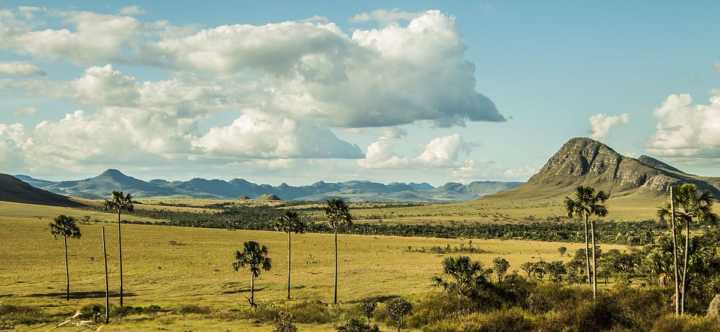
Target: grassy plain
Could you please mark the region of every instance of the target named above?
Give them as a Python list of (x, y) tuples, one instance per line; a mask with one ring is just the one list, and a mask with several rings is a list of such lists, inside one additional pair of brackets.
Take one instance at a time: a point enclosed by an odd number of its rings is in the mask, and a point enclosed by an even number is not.
[[(272, 330), (270, 325), (258, 325), (251, 321), (222, 319), (222, 314), (247, 308), (249, 277), (248, 272), (234, 272), (231, 266), (233, 253), (245, 241), (254, 240), (268, 246), (274, 266), (272, 270), (263, 274), (257, 284), (260, 290), (256, 297), (262, 302), (284, 303), (287, 262), (285, 234), (273, 232), (173, 227), (157, 225), (128, 224), (123, 226), (124, 267), (128, 305), (136, 306), (158, 305), (170, 309), (191, 304), (206, 307), (220, 316), (203, 316), (168, 313), (153, 317), (131, 316), (113, 322), (103, 330), (229, 330), (233, 331)], [(102, 297), (86, 295), (104, 291), (100, 235), (100, 228), (105, 224), (109, 250), (111, 289), (118, 290), (116, 226), (114, 215), (94, 211), (0, 202), (0, 304), (31, 305), (58, 316), (58, 322), (84, 305), (103, 302)], [(407, 237), (340, 235), (340, 306), (350, 307), (355, 302), (371, 296), (400, 295), (413, 298), (434, 291), (430, 278), (440, 273), (443, 255), (408, 251), (408, 247), (421, 248), (467, 245), (469, 240)], [(327, 234), (303, 234), (293, 237), (293, 295), (296, 301), (315, 300), (327, 303), (331, 301), (333, 262), (331, 236)], [(527, 261), (568, 259), (559, 255), (557, 248), (564, 245), (571, 252), (581, 244), (506, 240), (473, 240), (473, 244), (487, 252), (468, 255), (489, 265), (494, 257), (501, 256), (510, 261), (512, 271)], [(81, 217), (90, 215), (90, 222), (81, 223), (82, 239), (69, 241), (72, 290), (87, 296), (67, 301), (63, 298), (65, 276), (62, 240), (52, 240), (47, 224), (60, 213)], [(330, 325), (301, 326), (301, 330), (331, 331), (335, 329)], [(32, 329), (46, 329), (58, 323), (52, 322)], [(603, 246), (604, 250), (623, 246)]]

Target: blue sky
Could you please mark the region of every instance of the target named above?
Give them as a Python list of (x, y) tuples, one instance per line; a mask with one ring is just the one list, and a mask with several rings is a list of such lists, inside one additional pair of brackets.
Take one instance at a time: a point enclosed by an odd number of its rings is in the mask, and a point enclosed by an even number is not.
[[(23, 173), (52, 178), (72, 178), (92, 175), (112, 166), (142, 178), (241, 177), (260, 182), (302, 184), (322, 180), (366, 179), (385, 182), (410, 181), (438, 184), (450, 181), (495, 180), (524, 180), (536, 170), (570, 137), (592, 135), (591, 117), (596, 116), (596, 137), (625, 155), (651, 154), (695, 173), (719, 176), (720, 144), (720, 101), (716, 89), (720, 88), (720, 51), (713, 43), (720, 29), (715, 20), (720, 4), (712, 1), (681, 2), (621, 1), (592, 2), (560, 1), (549, 3), (525, 1), (242, 2), (149, 1), (135, 3), (132, 11), (125, 2), (54, 1), (30, 2), (3, 1), (0, 6), (10, 14), (0, 17), (0, 28), (15, 25), (16, 35), (0, 35), (0, 64), (30, 64), (45, 74), (0, 75), (0, 142), (0, 168), (3, 172)], [(437, 10), (442, 27), (406, 47), (408, 55), (396, 54), (380, 63), (339, 74), (325, 59), (312, 65), (313, 75), (349, 76), (355, 89), (330, 92), (296, 84), (298, 80), (269, 66), (268, 72), (257, 73), (253, 66), (265, 66), (261, 60), (246, 57), (247, 48), (222, 52), (222, 61), (234, 61), (231, 67), (181, 58), (204, 46), (190, 45), (193, 36), (226, 25), (249, 25), (241, 34), (282, 22), (298, 22), (315, 17), (314, 29), (326, 23), (336, 26), (341, 36), (328, 52), (348, 63), (363, 62), (362, 47), (343, 44), (357, 31), (382, 30), (394, 25), (403, 30), (429, 10)], [(174, 80), (188, 89), (216, 83), (230, 91), (220, 99), (243, 99), (221, 109), (212, 109), (218, 100), (193, 101), (191, 92), (183, 104), (146, 107), (144, 100), (127, 105), (82, 94), (72, 82), (94, 74), (121, 79), (129, 76), (138, 85)], [(94, 19), (78, 12), (131, 17), (138, 33), (121, 41), (118, 48), (81, 50), (84, 44), (73, 44), (77, 52), (57, 43), (55, 48), (22, 46), (16, 41), (44, 37), (33, 33), (44, 30), (78, 32), (78, 21)], [(383, 126), (383, 116), (372, 117), (350, 98), (356, 90), (376, 88), (385, 81), (356, 78), (382, 68), (399, 68), (403, 61), (412, 62), (429, 82), (417, 82), (403, 78), (386, 84), (399, 92), (388, 91), (367, 106), (399, 119)], [(109, 118), (136, 127), (161, 120), (178, 127), (165, 133), (151, 127), (137, 130), (136, 137), (154, 146), (98, 138)], [(447, 100), (471, 97), (474, 91), (490, 99), (506, 121), (489, 121), (494, 113), (477, 105), (458, 112), (462, 116), (475, 116), (480, 121), (464, 120), (448, 125), (448, 112), (456, 114)], [(283, 107), (268, 107), (263, 95), (302, 91), (314, 96), (313, 104), (286, 112)], [(286, 136), (299, 142), (255, 142), (246, 131), (268, 135), (247, 126), (258, 121), (273, 125), (288, 124)], [(175, 59), (171, 65), (145, 53), (130, 59), (138, 44), (158, 45), (171, 39), (184, 41), (183, 47), (161, 55)], [(172, 37), (155, 35), (147, 26), (162, 21), (174, 29)], [(261, 45), (269, 49), (296, 54), (291, 48), (300, 46), (285, 40), (288, 45)], [(419, 100), (438, 106), (440, 111), (421, 105), (415, 111), (402, 108)], [(38, 7), (31, 18), (24, 17), (19, 6)], [(425, 58), (423, 48), (454, 59), (447, 61), (432, 53)], [(372, 13), (398, 14), (385, 22)], [(78, 109), (84, 115), (61, 121)], [(74, 137), (55, 137), (71, 129)], [(352, 19), (363, 12), (372, 19)], [(145, 116), (152, 109), (162, 117)], [(218, 83), (217, 75), (231, 83)], [(126, 98), (121, 92), (110, 97)]]

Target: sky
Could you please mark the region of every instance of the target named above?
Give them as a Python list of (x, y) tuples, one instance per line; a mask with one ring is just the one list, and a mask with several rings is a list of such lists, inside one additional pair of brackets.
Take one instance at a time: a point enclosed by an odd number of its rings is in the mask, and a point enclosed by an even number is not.
[(720, 48), (714, 43), (720, 31), (716, 16), (720, 6), (717, 1), (675, 2), (637, 1), (576, 2), (488, 1), (218, 1), (208, 2), (186, 1), (0, 1), (0, 173), (25, 174), (53, 180), (85, 178), (114, 167), (140, 179), (243, 178), (259, 183), (303, 185), (319, 181), (369, 180), (383, 182), (427, 182), (435, 185), (482, 180), (524, 181), (538, 170), (568, 139), (578, 136), (592, 137), (629, 156), (651, 155), (697, 175), (720, 176)]

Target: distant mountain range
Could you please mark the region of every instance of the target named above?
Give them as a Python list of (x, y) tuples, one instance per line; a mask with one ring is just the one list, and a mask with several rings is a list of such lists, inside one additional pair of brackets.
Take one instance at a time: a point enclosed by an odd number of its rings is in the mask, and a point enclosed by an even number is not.
[(331, 197), (342, 197), (352, 201), (376, 201), (433, 202), (470, 200), (520, 186), (521, 182), (479, 181), (466, 184), (450, 183), (437, 187), (424, 183), (395, 183), (385, 184), (366, 181), (350, 181), (337, 183), (319, 182), (305, 186), (291, 186), (284, 183), (278, 186), (252, 183), (243, 179), (235, 179), (228, 181), (213, 179), (212, 180), (197, 178), (187, 181), (174, 181), (158, 180), (144, 181), (128, 176), (117, 170), (110, 169), (95, 177), (81, 180), (57, 182), (37, 179), (24, 175), (16, 175), (17, 178), (35, 187), (62, 195), (94, 199), (107, 197), (110, 192), (117, 190), (131, 193), (137, 197), (166, 196), (183, 196), (199, 198), (220, 198), (224, 199), (251, 198), (273, 195), (283, 200), (319, 201)]
[(625, 196), (635, 194), (665, 195), (670, 185), (682, 183), (693, 183), (701, 190), (710, 192), (716, 197), (720, 198), (720, 178), (706, 177), (687, 173), (649, 156), (643, 156), (636, 158), (621, 155), (603, 143), (587, 138), (573, 138), (563, 145), (561, 149), (551, 157), (541, 170), (530, 178), (528, 182), (517, 188), (497, 194), (492, 198), (514, 199), (564, 197), (581, 184), (611, 193), (612, 197)]

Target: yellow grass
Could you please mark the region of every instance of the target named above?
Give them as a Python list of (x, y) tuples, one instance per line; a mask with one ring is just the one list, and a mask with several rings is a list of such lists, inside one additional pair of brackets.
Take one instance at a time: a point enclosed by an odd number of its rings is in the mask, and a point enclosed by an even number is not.
[[(127, 297), (127, 304), (135, 306), (159, 305), (168, 309), (191, 303), (210, 307), (215, 313), (245, 306), (249, 276), (246, 271), (234, 272), (231, 266), (234, 250), (241, 248), (243, 241), (254, 240), (269, 247), (274, 269), (263, 274), (257, 284), (259, 301), (281, 303), (285, 295), (287, 263), (285, 234), (261, 231), (240, 231), (129, 224), (124, 226), (123, 237), (126, 289), (133, 296)], [(50, 312), (73, 312), (85, 304), (103, 302), (102, 298), (72, 300), (67, 303), (62, 297), (65, 278), (62, 241), (53, 239), (48, 230), (49, 218), (61, 213), (77, 216), (89, 215), (94, 219), (112, 221), (112, 215), (82, 210), (0, 202), (0, 303), (39, 306)], [(430, 278), (440, 272), (443, 255), (407, 251), (408, 246), (425, 247), (466, 244), (469, 240), (405, 237), (340, 235), (340, 300), (347, 306), (366, 297), (392, 294), (415, 297), (433, 291)], [(293, 277), (294, 281), (293, 296), (299, 300), (318, 300), (328, 303), (332, 298), (333, 254), (331, 236), (327, 234), (302, 234), (294, 237)], [(104, 223), (81, 224), (82, 240), (69, 240), (72, 287), (73, 292), (102, 292), (104, 287), (100, 237), (100, 228)], [(564, 246), (572, 253), (581, 244), (505, 240), (473, 240), (473, 244), (490, 252), (469, 255), (489, 265), (493, 257), (502, 256), (511, 262), (511, 269), (518, 269), (523, 262), (541, 259), (548, 261), (561, 259), (557, 247)], [(161, 328), (171, 330), (270, 330), (270, 326), (257, 326), (250, 322), (227, 321), (195, 316), (182, 316), (166, 314), (152, 320), (129, 317), (112, 323), (110, 327), (120, 330), (153, 330)], [(118, 289), (116, 224), (108, 223), (106, 227), (112, 290)], [(332, 331), (333, 326), (304, 326), (301, 330)], [(623, 246), (603, 245), (604, 250)]]

